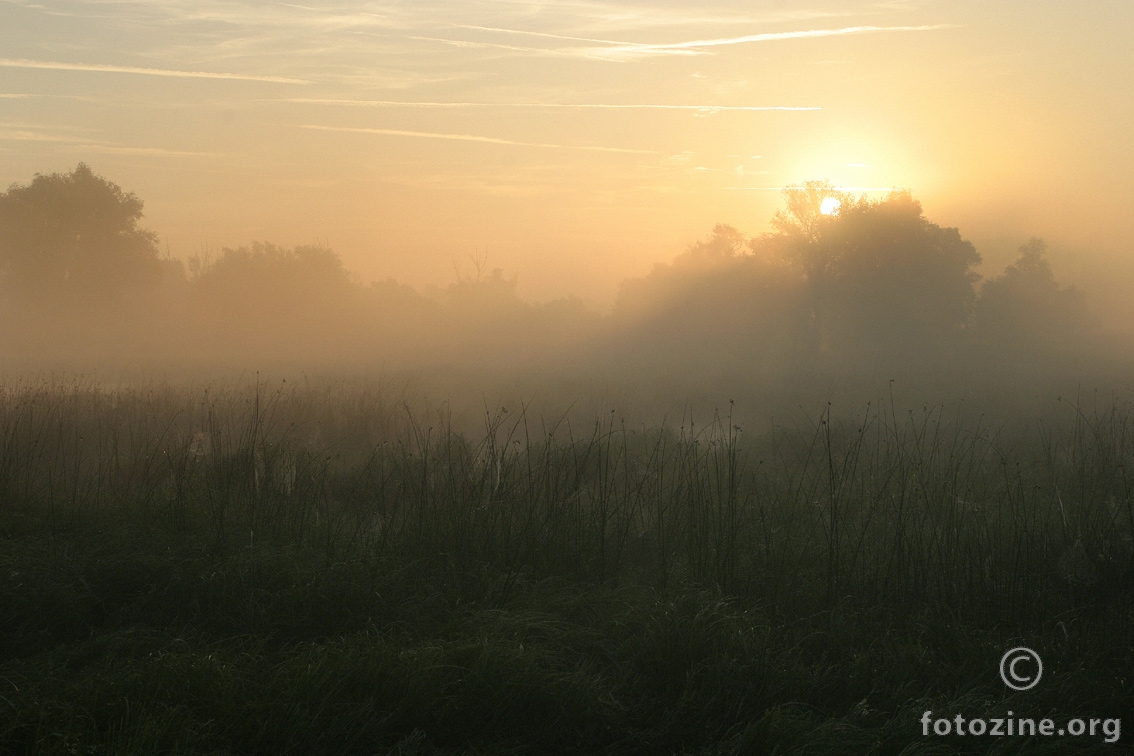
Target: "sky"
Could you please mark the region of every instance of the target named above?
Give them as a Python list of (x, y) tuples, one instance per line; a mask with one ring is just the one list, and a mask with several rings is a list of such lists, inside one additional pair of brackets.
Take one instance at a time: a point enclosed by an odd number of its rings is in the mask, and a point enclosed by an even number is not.
[(35, 174), (71, 170), (80, 161), (145, 200), (145, 225), (158, 233), (167, 252), (182, 259), (256, 241), (330, 245), (361, 278), (444, 286), (479, 261), (517, 277), (522, 296), (538, 301), (574, 294), (600, 307), (610, 304), (620, 281), (668, 260), (723, 221), (753, 235), (767, 229), (784, 187), (817, 178), (876, 197), (895, 187), (912, 190), (933, 222), (958, 227), (986, 258), (982, 273), (997, 274), (1029, 236), (1045, 237), (1059, 275), (1116, 302), (1132, 300), (1134, 244), (1134, 3), (992, 0), (639, 2), (502, 0), (300, 3), (199, 0), (0, 0), (0, 186), (29, 182)]

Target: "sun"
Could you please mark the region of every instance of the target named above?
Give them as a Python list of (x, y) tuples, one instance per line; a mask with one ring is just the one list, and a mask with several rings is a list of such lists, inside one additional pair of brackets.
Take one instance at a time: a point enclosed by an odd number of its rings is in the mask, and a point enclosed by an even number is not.
[(840, 208), (841, 204), (840, 200), (835, 197), (825, 197), (820, 204), (820, 214), (829, 216), (837, 214)]

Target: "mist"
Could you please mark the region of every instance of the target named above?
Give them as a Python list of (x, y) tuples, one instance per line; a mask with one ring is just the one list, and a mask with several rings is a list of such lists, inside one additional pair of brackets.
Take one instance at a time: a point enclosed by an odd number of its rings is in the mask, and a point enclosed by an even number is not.
[(1120, 390), (1132, 354), (1129, 336), (1085, 291), (1058, 281), (1043, 239), (1022, 239), (1012, 262), (996, 273), (980, 275), (981, 253), (959, 230), (934, 223), (911, 192), (897, 191), (873, 200), (817, 180), (783, 190), (783, 204), (769, 220), (769, 231), (752, 237), (721, 223), (678, 255), (619, 283), (614, 306), (604, 313), (577, 296), (533, 304), (520, 296), (517, 281), (480, 254), (461, 262), (449, 283), (418, 289), (393, 280), (367, 281), (346, 268), (334, 250), (316, 244), (287, 248), (259, 240), (182, 260), (164, 254), (162, 240), (145, 228), (142, 199), (82, 164), (67, 174), (41, 174), (0, 194), (0, 293), (4, 371), (11, 377), (48, 374), (96, 375), (112, 383), (135, 380), (203, 381), (256, 376), (266, 380), (377, 376), (461, 406), (523, 402), (556, 414), (590, 396), (588, 409), (606, 403), (647, 422), (716, 410), (730, 402), (747, 417), (839, 399), (845, 409), (896, 391), (912, 403), (965, 401), (1003, 407), (1005, 399)]
[(590, 0), (570, 3), (340, 0), (336, 3), (0, 1), (0, 754), (143, 754), (756, 756), (766, 754), (1108, 754), (1130, 749), (1134, 621), (1134, 174), (1134, 3), (936, 2)]
[(934, 711), (967, 711), (974, 737), (1011, 707), (1024, 729), (1038, 700), (1001, 691), (1039, 684), (1047, 662), (1059, 700), (1040, 711), (1075, 736), (1090, 730), (1102, 749), (1119, 741), (1128, 692), (1134, 517), (1126, 471), (1134, 436), (1130, 337), (1086, 290), (1060, 282), (1042, 238), (1024, 238), (1001, 271), (978, 273), (984, 258), (961, 230), (936, 223), (908, 190), (870, 197), (817, 180), (786, 188), (765, 232), (751, 236), (720, 222), (677, 255), (618, 283), (614, 306), (602, 312), (577, 296), (536, 303), (521, 297), (517, 279), (475, 254), (443, 286), (363, 280), (330, 247), (253, 241), (178, 260), (145, 225), (143, 199), (82, 163), (67, 173), (37, 174), (0, 195), (0, 682), (0, 751), (39, 754), (51, 743), (130, 752), (241, 753), (673, 753), (868, 752), (964, 724)]

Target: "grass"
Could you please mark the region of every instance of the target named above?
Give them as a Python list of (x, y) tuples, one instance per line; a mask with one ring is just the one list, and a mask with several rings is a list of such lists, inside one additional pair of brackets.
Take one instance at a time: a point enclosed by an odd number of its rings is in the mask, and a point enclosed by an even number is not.
[[(841, 419), (829, 408), (804, 427), (741, 431), (727, 413), (705, 425), (627, 429), (613, 414), (585, 424), (545, 423), (522, 412), (487, 412), (481, 433), (458, 432), (444, 415), (411, 412), (370, 391), (307, 387), (113, 390), (77, 383), (11, 386), (0, 392), (0, 754), (377, 754), (763, 754), (1112, 753), (1129, 746), (1095, 737), (923, 737), (920, 719), (926, 709), (951, 717), (1122, 718), (1131, 726), (1134, 685), (1134, 516), (1126, 469), (1134, 455), (1134, 413), (1120, 402), (1088, 410), (1067, 401), (1048, 419), (968, 420), (936, 406), (901, 412), (890, 400), (875, 401), (857, 418)], [(1018, 644), (1040, 652), (1046, 673), (1035, 690), (1013, 693), (998, 678), (1000, 656)]]

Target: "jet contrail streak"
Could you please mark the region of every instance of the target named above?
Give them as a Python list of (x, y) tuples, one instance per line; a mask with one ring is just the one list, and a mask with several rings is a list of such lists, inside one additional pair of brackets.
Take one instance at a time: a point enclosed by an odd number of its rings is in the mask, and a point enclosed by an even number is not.
[(373, 128), (338, 127), (315, 125), (303, 125), (299, 128), (315, 130), (424, 138), (464, 141), (506, 145), (561, 149), (640, 154), (654, 154), (654, 151), (607, 147), (566, 145), (546, 143), (533, 143), (473, 135), (445, 133), (439, 133)]
[(0, 62), (0, 67), (95, 72), (118, 73), (169, 77), (236, 80), (296, 84), (307, 84), (310, 82), (300, 79), (282, 77), (210, 72), (172, 70), (97, 64), (79, 64), (51, 61), (36, 61), (24, 59), (10, 59), (2, 58)]
[(700, 105), (634, 104), (592, 104), (524, 103), (441, 102), (333, 99), (299, 98), (288, 98), (274, 101), (307, 104), (329, 104), (380, 107), (432, 108), (462, 108), (485, 107), (548, 109), (571, 109), (630, 110), (634, 109), (649, 110), (679, 110), (703, 112), (732, 111), (816, 111), (824, 109), (817, 106), (734, 106)]

